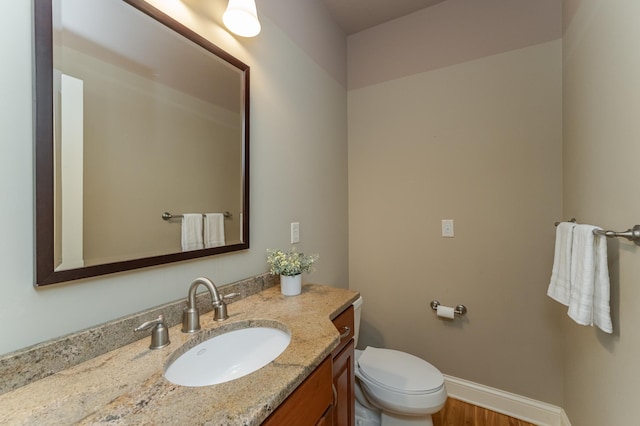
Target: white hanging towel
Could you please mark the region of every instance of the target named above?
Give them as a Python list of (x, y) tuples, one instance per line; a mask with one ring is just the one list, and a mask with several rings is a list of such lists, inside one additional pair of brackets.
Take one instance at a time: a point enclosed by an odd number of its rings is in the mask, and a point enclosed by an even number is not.
[(596, 258), (593, 312), (593, 323), (606, 333), (612, 333), (613, 329), (610, 311), (610, 282), (608, 266), (607, 243), (607, 238), (603, 235), (595, 235), (596, 246), (595, 249)]
[(203, 241), (203, 219), (202, 214), (184, 214), (182, 221), (182, 229), (181, 242), (183, 251), (187, 251), (196, 250), (204, 248)]
[(548, 288), (547, 295), (565, 306), (569, 306), (571, 286), (571, 260), (573, 236), (573, 232), (576, 224), (572, 222), (561, 222), (556, 229), (556, 233), (554, 259), (550, 283)]
[(206, 213), (204, 216), (204, 242), (205, 248), (217, 247), (225, 245), (224, 216), (222, 213)]
[(607, 262), (607, 254), (606, 237), (593, 235), (593, 231), (600, 228), (590, 225), (576, 225), (574, 229), (571, 260), (571, 291), (569, 303), (568, 315), (580, 325), (596, 325), (608, 334), (612, 332), (609, 301), (610, 286)]

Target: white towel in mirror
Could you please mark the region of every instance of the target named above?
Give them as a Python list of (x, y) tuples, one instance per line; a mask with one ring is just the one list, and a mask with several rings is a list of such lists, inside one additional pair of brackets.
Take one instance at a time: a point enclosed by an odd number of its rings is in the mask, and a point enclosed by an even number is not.
[(205, 248), (217, 247), (225, 245), (224, 216), (222, 213), (206, 213), (204, 216), (204, 244)]
[(181, 242), (183, 251), (188, 251), (202, 249), (204, 248), (203, 241), (203, 218), (202, 214), (184, 214), (182, 221), (182, 229)]
[(613, 330), (610, 309), (610, 282), (608, 266), (607, 241), (606, 237), (602, 235), (595, 236), (596, 246), (595, 284), (594, 288), (593, 323), (605, 332), (612, 334)]
[(554, 259), (550, 283), (548, 288), (547, 295), (565, 306), (569, 306), (571, 287), (571, 260), (573, 237), (573, 231), (576, 225), (574, 222), (561, 222), (556, 229), (556, 233)]
[(593, 231), (600, 228), (590, 225), (577, 225), (574, 229), (571, 262), (571, 291), (568, 314), (573, 320), (582, 325), (595, 325), (608, 333), (612, 332), (609, 301), (610, 297), (610, 285), (607, 261), (607, 250), (606, 237), (599, 235), (594, 235)]

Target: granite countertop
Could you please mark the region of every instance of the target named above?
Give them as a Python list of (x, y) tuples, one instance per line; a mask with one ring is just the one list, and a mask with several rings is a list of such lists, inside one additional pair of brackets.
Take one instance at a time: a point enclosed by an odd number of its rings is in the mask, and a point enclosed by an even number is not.
[[(201, 315), (202, 331), (192, 334), (181, 333), (179, 324), (169, 329), (171, 343), (168, 347), (156, 350), (149, 350), (150, 337), (145, 338), (4, 394), (0, 396), (0, 424), (179, 424), (258, 425), (324, 360), (339, 343), (339, 333), (330, 321), (357, 299), (358, 292), (321, 285), (304, 285), (301, 296), (287, 297), (281, 295), (278, 285), (228, 305), (229, 319), (222, 322), (213, 321), (211, 312)], [(252, 325), (268, 324), (275, 321), (291, 332), (291, 341), (286, 350), (270, 364), (251, 374), (227, 383), (204, 387), (185, 387), (169, 383), (162, 374), (168, 362), (218, 331)]]

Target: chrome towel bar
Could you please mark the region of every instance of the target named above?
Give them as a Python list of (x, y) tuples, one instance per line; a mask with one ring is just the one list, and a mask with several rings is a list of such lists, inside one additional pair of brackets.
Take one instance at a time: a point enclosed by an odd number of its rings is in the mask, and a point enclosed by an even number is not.
[[(602, 235), (608, 238), (613, 238), (617, 237), (624, 238), (635, 243), (635, 244), (640, 246), (640, 225), (633, 225), (633, 228), (628, 229), (625, 231), (599, 230), (597, 229), (592, 232), (596, 235)], [(576, 222), (576, 218), (572, 218), (569, 222)], [(560, 222), (556, 222), (554, 226), (558, 226)]]
[[(162, 219), (166, 221), (170, 220), (171, 219), (180, 219), (184, 217), (183, 215), (172, 215), (172, 214), (168, 212), (164, 212), (163, 214), (162, 212)], [(231, 212), (226, 211), (222, 213), (225, 218), (231, 218), (232, 216)]]
[[(572, 218), (567, 222), (575, 223), (578, 221), (574, 218)], [(558, 221), (554, 223), (554, 227), (555, 226), (557, 227), (561, 222)]]
[(640, 246), (640, 225), (635, 225), (634, 227), (625, 231), (620, 232), (609, 230), (594, 230), (594, 234), (599, 235), (603, 235), (609, 238), (619, 237), (624, 238), (635, 243), (635, 244)]

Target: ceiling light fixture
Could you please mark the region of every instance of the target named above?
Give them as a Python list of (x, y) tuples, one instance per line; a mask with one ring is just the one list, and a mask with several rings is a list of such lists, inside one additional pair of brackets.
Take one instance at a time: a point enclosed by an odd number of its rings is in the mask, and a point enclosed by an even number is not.
[(260, 33), (261, 26), (257, 16), (256, 6), (254, 0), (229, 0), (227, 8), (222, 17), (225, 26), (232, 32), (243, 37), (253, 37)]

